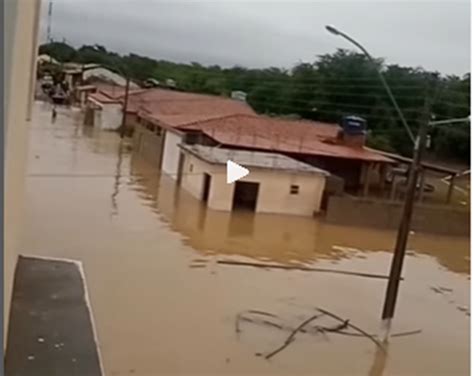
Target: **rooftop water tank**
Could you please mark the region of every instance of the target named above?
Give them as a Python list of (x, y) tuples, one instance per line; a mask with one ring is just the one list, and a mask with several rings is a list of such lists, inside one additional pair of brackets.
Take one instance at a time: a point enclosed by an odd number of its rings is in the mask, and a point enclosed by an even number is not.
[(366, 120), (360, 117), (356, 116), (346, 116), (341, 119), (341, 123), (340, 124), (344, 131), (344, 133), (352, 135), (364, 135), (366, 134), (367, 124)]

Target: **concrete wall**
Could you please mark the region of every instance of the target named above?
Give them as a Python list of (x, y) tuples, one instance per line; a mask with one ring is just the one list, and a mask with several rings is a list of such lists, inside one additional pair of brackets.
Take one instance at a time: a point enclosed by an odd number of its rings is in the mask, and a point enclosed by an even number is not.
[(100, 128), (104, 130), (116, 130), (120, 128), (122, 121), (122, 108), (121, 104), (104, 104), (101, 111), (102, 113), (100, 123)]
[(154, 132), (149, 130), (140, 124), (136, 124), (133, 136), (133, 148), (134, 152), (150, 163), (157, 168), (161, 168), (162, 162), (163, 148), (164, 138), (165, 132), (162, 131), (160, 135), (159, 135)]
[(4, 251), (4, 348), (6, 343), (6, 338), (14, 273), (19, 251), (18, 246), (18, 241), (21, 234), (24, 200), (24, 183), (26, 167), (29, 122), (27, 120), (30, 115), (36, 71), (37, 41), (40, 10), (40, 0), (16, 0), (16, 6), (6, 6), (7, 13), (3, 16), (9, 21), (3, 24), (6, 28), (4, 37), (11, 42), (6, 44), (5, 55), (9, 57), (9, 63), (6, 67), (5, 76), (10, 79), (6, 81), (7, 99), (5, 103), (6, 108), (5, 119), (6, 123), (5, 132), (6, 141), (5, 146), (5, 176)]
[[(255, 182), (260, 184), (257, 202), (256, 212), (263, 213), (275, 213), (312, 216), (314, 212), (319, 212), (325, 184), (325, 176), (319, 175), (295, 174), (272, 170), (253, 168), (248, 176), (239, 180), (242, 181)], [(211, 185), (209, 194), (208, 205), (211, 209), (217, 210), (230, 211), (232, 207), (235, 184), (226, 184), (226, 167), (222, 165), (211, 165), (191, 155), (187, 154), (184, 161), (182, 183), (182, 187), (200, 200), (202, 196), (204, 173), (211, 175)], [(290, 185), (299, 185), (299, 194), (290, 195)]]
[(176, 146), (182, 142), (182, 137), (175, 133), (166, 130), (165, 135), (162, 168), (163, 172), (169, 175), (174, 179), (178, 178), (177, 177), (180, 150), (178, 146)]
[[(369, 199), (364, 199), (345, 196), (343, 197), (330, 197), (329, 202), (326, 219), (330, 223), (341, 225), (367, 226), (369, 227), (389, 229), (397, 229), (399, 225), (402, 211), (403, 203)], [(469, 236), (470, 232), (470, 212), (466, 210), (454, 208), (450, 206), (420, 204), (415, 206), (411, 227), (413, 231), (418, 232), (433, 233), (447, 235)]]

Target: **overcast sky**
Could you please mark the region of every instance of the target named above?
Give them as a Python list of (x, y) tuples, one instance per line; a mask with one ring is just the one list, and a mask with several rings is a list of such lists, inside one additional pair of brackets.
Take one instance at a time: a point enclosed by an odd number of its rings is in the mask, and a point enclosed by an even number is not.
[[(55, 41), (64, 39), (77, 47), (83, 44), (100, 44), (111, 50), (123, 53), (132, 52), (156, 58), (182, 62), (196, 61), (205, 64), (217, 64), (225, 66), (240, 65), (250, 67), (278, 66), (288, 68), (301, 61), (314, 61), (317, 55), (334, 52), (338, 48), (354, 48), (347, 42), (324, 31), (324, 24), (332, 24), (359, 40), (375, 56), (385, 58), (387, 62), (408, 66), (419, 66), (446, 74), (463, 74), (470, 71), (470, 2), (457, 0), (434, 1), (421, 0), (417, 1), (364, 1), (352, 0), (340, 1), (282, 2), (266, 1), (254, 2), (220, 1), (110, 0), (53, 0), (52, 34)], [(47, 8), (49, 0), (43, 0), (42, 43), (46, 40)]]

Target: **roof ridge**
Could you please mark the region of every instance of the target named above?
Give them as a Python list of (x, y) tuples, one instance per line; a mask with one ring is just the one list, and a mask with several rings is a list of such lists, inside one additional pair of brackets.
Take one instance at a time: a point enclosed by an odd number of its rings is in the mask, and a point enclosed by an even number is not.
[(235, 114), (217, 115), (215, 116), (209, 115), (212, 116), (206, 119), (198, 119), (178, 126), (178, 128), (182, 128), (181, 127), (185, 128), (189, 126), (194, 125), (201, 123), (204, 123), (212, 121), (225, 119), (234, 117), (239, 116), (245, 116), (250, 114), (246, 114), (234, 113)]

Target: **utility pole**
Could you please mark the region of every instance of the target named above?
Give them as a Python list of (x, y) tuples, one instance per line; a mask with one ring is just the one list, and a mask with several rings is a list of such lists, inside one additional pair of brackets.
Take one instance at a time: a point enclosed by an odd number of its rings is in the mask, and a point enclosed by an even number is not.
[(410, 228), (419, 174), (421, 169), (421, 159), (425, 149), (429, 122), (429, 113), (430, 102), (426, 97), (424, 107), (424, 112), (419, 129), (419, 132), (415, 142), (413, 158), (409, 173), (405, 200), (403, 208), (401, 221), (398, 231), (388, 282), (383, 309), (382, 318), (383, 338), (387, 342), (390, 332), (392, 319), (394, 315), (403, 264)]
[(48, 6), (48, 13), (47, 32), (47, 43), (51, 43), (52, 41), (51, 26), (52, 28), (52, 16), (53, 6), (53, 2), (54, 1), (50, 0)]
[(122, 122), (120, 130), (120, 137), (123, 139), (125, 135), (126, 127), (126, 116), (127, 112), (129, 95), (130, 79), (129, 75), (127, 73), (126, 78), (126, 83), (124, 99), (123, 110)]

